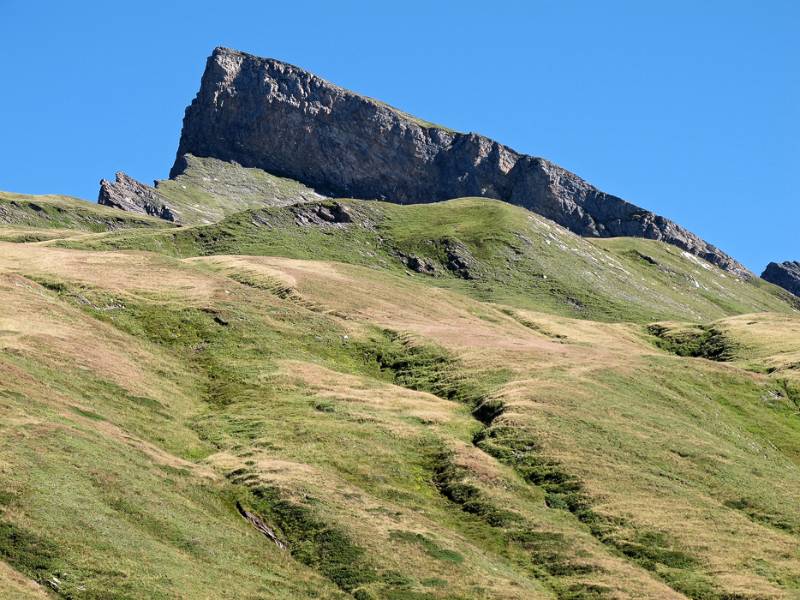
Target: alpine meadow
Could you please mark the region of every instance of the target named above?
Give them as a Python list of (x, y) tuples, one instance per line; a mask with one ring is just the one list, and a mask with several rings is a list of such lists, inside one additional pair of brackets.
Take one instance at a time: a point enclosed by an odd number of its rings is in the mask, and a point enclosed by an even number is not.
[(595, 186), (548, 160), (518, 152), (484, 136), (451, 130), (340, 87), (291, 64), (220, 47), (209, 56), (197, 95), (187, 109), (171, 177), (148, 186), (122, 172), (101, 183), (97, 205), (66, 196), (0, 192), (0, 598), (84, 600), (320, 598), (393, 599), (642, 599), (751, 600), (800, 598), (800, 305), (797, 263), (774, 264), (764, 280), (689, 229)]

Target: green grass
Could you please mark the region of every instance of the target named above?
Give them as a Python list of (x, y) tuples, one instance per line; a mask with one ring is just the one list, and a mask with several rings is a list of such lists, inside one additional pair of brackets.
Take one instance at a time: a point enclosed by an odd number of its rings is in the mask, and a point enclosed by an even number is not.
[(45, 581), (50, 574), (58, 571), (58, 564), (55, 545), (43, 538), (9, 522), (0, 522), (0, 558), (22, 573), (35, 580)]
[(249, 208), (273, 205), (280, 206), (319, 197), (313, 190), (295, 181), (275, 176), (256, 168), (248, 168), (215, 159), (186, 155), (187, 166), (183, 173), (174, 179), (157, 181), (157, 191), (180, 216), (182, 224), (188, 225), (218, 222), (226, 216)]
[[(171, 225), (159, 219), (130, 213), (65, 196), (51, 195), (36, 196), (6, 192), (0, 192), (0, 240), (20, 242), (32, 242), (50, 239), (54, 235), (59, 236), (64, 234), (49, 232), (56, 229), (90, 232), (103, 232), (130, 228), (147, 229), (168, 229)], [(13, 232), (7, 236), (3, 236), (3, 228), (14, 227)]]
[(735, 349), (731, 341), (725, 337), (722, 331), (712, 326), (702, 325), (686, 325), (682, 327), (672, 327), (665, 324), (656, 323), (648, 326), (647, 331), (654, 336), (656, 345), (663, 349), (681, 356), (690, 357), (700, 357), (720, 361), (730, 360), (735, 355)]
[[(319, 203), (238, 212), (211, 226), (113, 232), (58, 242), (57, 247), (25, 246), (2, 258), (0, 341), (0, 559), (10, 568), (65, 598), (314, 598), (661, 598), (677, 592), (692, 598), (789, 597), (799, 594), (800, 433), (794, 365), (796, 317), (786, 296), (767, 284), (743, 282), (661, 243), (644, 240), (585, 241), (524, 210), (493, 201), (468, 199), (433, 205), (399, 206), (375, 202), (340, 201), (350, 218), (308, 225)], [(240, 507), (259, 517), (286, 546), (285, 551), (243, 517)], [(306, 260), (241, 259), (179, 260), (219, 254), (249, 254)], [(411, 270), (414, 256), (433, 266), (432, 275)], [(99, 254), (79, 249), (156, 251)]]
[(468, 373), (453, 355), (438, 346), (421, 344), (390, 330), (377, 331), (365, 341), (356, 342), (356, 351), (362, 354), (367, 365), (375, 364), (382, 374), (386, 374), (393, 382), (410, 389), (429, 392), (445, 399), (477, 406), (490, 390), (494, 389), (508, 377), (503, 371), (472, 373)]
[[(379, 578), (374, 568), (365, 557), (365, 550), (355, 544), (346, 533), (315, 518), (311, 510), (304, 505), (283, 499), (278, 489), (257, 486), (251, 489), (252, 507), (264, 518), (275, 524), (291, 551), (293, 557), (300, 562), (320, 572), (345, 592), (353, 592), (363, 585), (375, 582)], [(240, 478), (247, 479), (247, 471), (240, 470), (231, 475), (234, 481)]]
[(420, 545), (429, 556), (438, 560), (454, 563), (461, 563), (464, 559), (462, 555), (455, 551), (442, 548), (428, 537), (420, 533), (405, 531), (392, 531), (390, 535), (391, 539), (401, 540), (406, 542)]
[[(466, 293), (477, 299), (586, 319), (647, 322), (658, 320), (706, 321), (734, 314), (767, 310), (789, 312), (797, 301), (786, 292), (759, 280), (741, 281), (715, 267), (664, 243), (639, 239), (597, 240), (589, 241), (523, 209), (501, 202), (482, 199), (465, 199), (432, 204), (403, 206), (378, 202), (349, 200), (336, 201), (351, 212), (351, 224), (300, 225), (297, 214), (308, 212), (316, 204), (268, 208), (235, 214), (214, 225), (155, 233), (143, 232), (122, 233), (62, 244), (72, 248), (148, 250), (181, 257), (227, 254), (263, 255), (344, 262), (409, 275), (433, 285)], [(416, 273), (407, 266), (412, 258), (423, 259), (434, 268), (434, 275)]]

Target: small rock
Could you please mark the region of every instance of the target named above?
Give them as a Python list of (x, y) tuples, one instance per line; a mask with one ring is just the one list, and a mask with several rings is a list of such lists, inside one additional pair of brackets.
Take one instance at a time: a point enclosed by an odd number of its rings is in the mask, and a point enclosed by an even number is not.
[(405, 259), (405, 263), (409, 268), (418, 273), (430, 275), (434, 275), (436, 272), (436, 266), (432, 261), (413, 255), (411, 255)]
[(98, 204), (104, 205), (123, 210), (157, 217), (169, 221), (178, 223), (180, 219), (175, 210), (169, 206), (166, 200), (152, 187), (146, 185), (130, 177), (123, 172), (116, 172), (115, 183), (104, 179), (100, 181), (100, 189), (98, 197)]

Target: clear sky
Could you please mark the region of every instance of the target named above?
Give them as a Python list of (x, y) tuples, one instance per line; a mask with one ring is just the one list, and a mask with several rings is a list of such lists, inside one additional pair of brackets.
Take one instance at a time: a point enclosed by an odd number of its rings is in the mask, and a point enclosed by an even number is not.
[(145, 182), (165, 177), (174, 158), (184, 109), (196, 93), (205, 60), (215, 46), (222, 45), (294, 63), (340, 85), (387, 102), (430, 121), (490, 136), (520, 151), (548, 158), (580, 175), (602, 189), (674, 219), (760, 272), (769, 260), (800, 259), (800, 192), (800, 2), (775, 0), (551, 1), (366, 2), (295, 0), (272, 2), (138, 0), (127, 2), (0, 0), (1, 80), (0, 87), (0, 189), (30, 193), (62, 193), (95, 200), (99, 181), (120, 169)]

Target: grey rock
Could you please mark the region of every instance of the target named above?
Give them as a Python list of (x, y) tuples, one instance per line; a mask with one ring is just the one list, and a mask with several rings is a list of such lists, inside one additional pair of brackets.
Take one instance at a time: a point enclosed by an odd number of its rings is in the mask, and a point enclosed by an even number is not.
[(445, 239), (443, 243), (447, 261), (446, 266), (452, 273), (464, 279), (474, 279), (478, 278), (478, 262), (472, 255), (467, 246), (458, 240)]
[(384, 104), (333, 85), (300, 68), (272, 59), (262, 58), (226, 48), (217, 48), (208, 60), (198, 94), (186, 111), (177, 157), (170, 174), (174, 179), (184, 171), (186, 154), (232, 161), (302, 182), (325, 195), (410, 203), (430, 202), (465, 196), (479, 196), (504, 200), (539, 213), (581, 235), (598, 237), (633, 236), (660, 240), (679, 247), (746, 279), (753, 274), (726, 254), (674, 222), (595, 188), (579, 177), (542, 158), (521, 154), (488, 138), (472, 133), (459, 133), (420, 120)]
[(414, 255), (408, 255), (400, 254), (400, 258), (408, 268), (420, 274), (435, 275), (437, 272), (436, 266), (434, 262), (428, 259)]
[(764, 280), (779, 286), (797, 296), (800, 296), (800, 262), (796, 261), (787, 261), (780, 263), (772, 262), (768, 264), (761, 276)]
[(178, 223), (180, 222), (178, 214), (154, 188), (141, 183), (122, 172), (117, 172), (114, 183), (104, 179), (100, 180), (100, 189), (98, 199), (99, 204), (137, 213), (145, 214)]
[(295, 223), (300, 226), (315, 225), (345, 225), (353, 222), (353, 217), (348, 208), (337, 202), (333, 202), (326, 204), (310, 204), (306, 205), (298, 204), (294, 209), (295, 219)]
[(285, 206), (298, 203), (321, 200), (325, 197), (296, 181), (278, 177), (259, 169), (242, 167), (234, 162), (218, 160), (212, 157), (197, 157), (185, 154), (181, 160), (187, 166), (178, 178), (155, 181), (153, 187), (145, 185), (120, 172), (115, 183), (101, 182), (100, 202), (110, 202), (116, 207), (139, 212), (148, 212), (167, 219), (171, 215), (183, 225), (207, 224), (217, 222), (231, 214), (253, 208), (268, 206)]
[(273, 529), (256, 514), (247, 510), (238, 500), (236, 503), (236, 507), (242, 517), (266, 537), (278, 546), (282, 550), (286, 550), (287, 546), (277, 535)]

